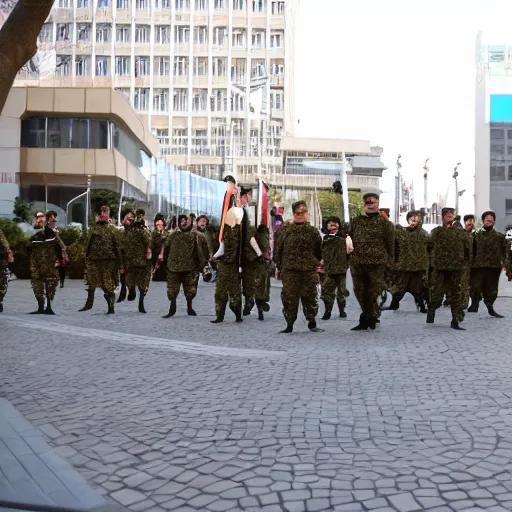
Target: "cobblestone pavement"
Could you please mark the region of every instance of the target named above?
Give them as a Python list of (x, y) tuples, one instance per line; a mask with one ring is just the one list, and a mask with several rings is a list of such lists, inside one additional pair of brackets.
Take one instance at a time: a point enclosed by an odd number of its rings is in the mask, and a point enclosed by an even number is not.
[(238, 325), (229, 312), (225, 323), (213, 326), (213, 285), (201, 285), (196, 303), (197, 317), (187, 317), (182, 296), (176, 317), (162, 320), (168, 306), (164, 283), (153, 283), (147, 302), (148, 315), (137, 314), (135, 302), (119, 305), (114, 316), (105, 316), (106, 304), (99, 292), (92, 312), (77, 313), (86, 298), (82, 282), (68, 282), (54, 303), (55, 317), (25, 315), (36, 307), (28, 281), (12, 281), (0, 320), (0, 395), (11, 401), (27, 420), (40, 428), (59, 455), (67, 459), (96, 489), (133, 511), (161, 510), (346, 511), (487, 510), (492, 512), (512, 510), (512, 350), (509, 331), (512, 314), (512, 285), (503, 280), (496, 310), (508, 316), (502, 320), (489, 317), (484, 309), (465, 320), (466, 333), (449, 329), (449, 310), (440, 311), (433, 326), (425, 324), (425, 317), (415, 311), (410, 297), (398, 312), (383, 312), (381, 325), (373, 332), (349, 332), (359, 317), (353, 294), (348, 299), (348, 318), (320, 322), (327, 332), (311, 334), (302, 318), (292, 336), (275, 334), (284, 327), (277, 288), (271, 290), (272, 311), (259, 323), (254, 314)]

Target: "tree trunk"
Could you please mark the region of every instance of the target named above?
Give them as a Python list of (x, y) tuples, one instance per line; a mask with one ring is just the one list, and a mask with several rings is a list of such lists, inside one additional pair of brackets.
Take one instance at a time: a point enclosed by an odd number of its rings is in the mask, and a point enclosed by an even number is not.
[(7, 97), (18, 72), (35, 54), (37, 50), (37, 39), (41, 29), (51, 10), (54, 0), (19, 0), (15, 6), (0, 30), (0, 114), (5, 104)]

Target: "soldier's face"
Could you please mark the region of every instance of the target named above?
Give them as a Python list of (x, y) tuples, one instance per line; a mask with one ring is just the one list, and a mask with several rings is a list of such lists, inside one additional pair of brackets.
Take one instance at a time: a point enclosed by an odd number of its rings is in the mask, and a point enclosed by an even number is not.
[(379, 211), (379, 201), (377, 198), (373, 197), (369, 197), (365, 200), (364, 205), (364, 211), (368, 213), (375, 213)]
[(204, 230), (207, 226), (207, 220), (206, 218), (202, 218), (198, 221), (197, 222), (197, 227)]
[(53, 216), (51, 216), (48, 221), (49, 224), (51, 228), (55, 228), (57, 224), (57, 219)]
[(443, 223), (446, 224), (451, 224), (454, 222), (455, 218), (455, 213), (453, 212), (448, 212), (444, 215), (443, 219)]
[(126, 225), (131, 225), (133, 223), (134, 219), (133, 213), (132, 215), (131, 213), (126, 216), (125, 217), (123, 223)]
[(164, 222), (162, 220), (158, 220), (155, 224), (156, 230), (158, 231), (162, 231), (164, 228)]
[(188, 225), (188, 219), (184, 218), (180, 221), (179, 226), (182, 229), (186, 229)]
[(473, 231), (474, 227), (474, 220), (472, 219), (468, 219), (465, 223), (465, 229), (468, 231)]
[(44, 213), (38, 212), (36, 215), (36, 221), (35, 223), (36, 227), (41, 228), (45, 226), (46, 222), (46, 217)]
[(413, 229), (417, 227), (419, 223), (419, 219), (417, 216), (414, 216), (410, 217), (408, 222), (409, 226), (409, 227)]
[(250, 201), (250, 195), (248, 194), (244, 194), (240, 199), (241, 205), (242, 207), (248, 205)]
[(484, 227), (488, 228), (492, 228), (494, 226), (495, 222), (495, 221), (493, 217), (494, 216), (488, 215), (484, 218), (483, 223)]
[(293, 214), (294, 218), (294, 222), (301, 223), (303, 223), (307, 221), (307, 209), (303, 206), (299, 206), (295, 211)]
[(328, 233), (332, 234), (336, 234), (338, 232), (339, 228), (338, 224), (334, 222), (329, 222), (327, 226)]

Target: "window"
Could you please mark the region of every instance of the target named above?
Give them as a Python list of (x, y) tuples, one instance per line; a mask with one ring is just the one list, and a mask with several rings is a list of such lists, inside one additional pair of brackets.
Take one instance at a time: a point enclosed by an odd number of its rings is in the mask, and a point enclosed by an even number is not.
[(273, 1), (272, 4), (272, 15), (280, 15), (284, 14), (285, 10), (285, 6), (284, 1)]
[(503, 140), (505, 137), (504, 133), (505, 133), (503, 129), (491, 129), (490, 132), (490, 136), (491, 140)]
[(110, 26), (105, 24), (98, 24), (96, 27), (96, 42), (100, 44), (110, 43)]
[(174, 62), (174, 75), (177, 76), (187, 76), (188, 74), (188, 57), (175, 57)]
[(512, 182), (512, 165), (509, 165), (508, 168), (508, 180), (511, 180)]
[(149, 108), (149, 88), (135, 88), (134, 99), (134, 106), (135, 110), (143, 111), (147, 111)]
[(46, 118), (29, 118), (22, 120), (21, 126), (21, 146), (31, 148), (46, 148)]
[(47, 148), (67, 148), (71, 147), (71, 119), (67, 118), (48, 118), (47, 123)]
[(58, 8), (68, 8), (68, 9), (73, 7), (72, 0), (59, 0), (58, 6), (60, 7)]
[(198, 10), (203, 11), (208, 9), (208, 1), (206, 0), (195, 0), (195, 10)]
[(175, 128), (173, 129), (172, 152), (175, 155), (186, 155), (188, 151), (187, 152), (188, 144), (188, 129)]
[(136, 0), (136, 9), (139, 10), (148, 10), (149, 6), (149, 0)]
[(50, 23), (48, 23), (43, 25), (39, 34), (38, 38), (40, 43), (51, 43), (53, 39), (53, 25)]
[(128, 25), (117, 25), (116, 28), (116, 42), (121, 43), (129, 43), (130, 41), (130, 26)]
[(238, 94), (234, 94), (232, 98), (231, 99), (231, 111), (236, 112), (244, 112), (245, 110), (245, 99), (242, 95)]
[(130, 101), (130, 89), (128, 88), (116, 88), (115, 91), (122, 95), (127, 101)]
[(153, 104), (153, 108), (154, 112), (158, 112), (167, 113), (169, 110), (169, 89), (162, 89), (156, 88), (154, 89)]
[(118, 56), (116, 57), (115, 66), (115, 74), (119, 76), (128, 76), (131, 74), (130, 71), (130, 57), (122, 56)]
[(194, 69), (193, 67), (194, 76), (206, 76), (208, 72), (208, 58), (206, 57), (195, 57), (194, 60)]
[(189, 27), (185, 26), (175, 26), (175, 35), (174, 42), (178, 44), (182, 44), (189, 43), (190, 37), (190, 31)]
[(80, 148), (89, 148), (89, 124), (88, 119), (73, 119), (71, 127), (71, 148), (79, 149)]
[(71, 56), (65, 55), (56, 55), (56, 67), (55, 76), (60, 77), (71, 76), (72, 72), (71, 69)]
[(187, 89), (174, 89), (173, 110), (177, 112), (184, 112), (188, 111), (188, 93)]
[(194, 43), (199, 44), (207, 44), (208, 40), (208, 31), (207, 27), (201, 26), (199, 26), (194, 28)]
[(117, 0), (116, 5), (117, 9), (129, 10), (130, 8), (130, 0)]
[(89, 24), (77, 24), (77, 40), (83, 42), (85, 42), (90, 40), (90, 35), (91, 25)]
[(207, 130), (194, 130), (192, 138), (192, 153), (196, 155), (209, 155), (208, 146), (208, 139)]
[(135, 42), (138, 43), (149, 43), (150, 37), (150, 27), (145, 25), (140, 25), (135, 27)]
[(265, 63), (264, 61), (252, 61), (252, 65), (251, 76), (253, 78), (262, 78), (266, 76)]
[(99, 9), (101, 8), (105, 9), (109, 7), (110, 5), (110, 0), (98, 0), (97, 8)]
[(89, 64), (89, 58), (84, 56), (77, 56), (75, 59), (75, 70), (76, 76), (86, 76), (90, 75)]
[(280, 48), (283, 46), (284, 34), (284, 33), (280, 31), (278, 32), (273, 32), (271, 33), (270, 42), (270, 47), (273, 48)]
[(505, 214), (508, 215), (512, 215), (512, 199), (506, 199), (505, 202)]
[(225, 0), (215, 0), (214, 3), (214, 8), (217, 9), (223, 9), (226, 7), (225, 2)]
[(213, 76), (222, 77), (226, 76), (226, 59), (214, 57), (212, 60), (212, 74)]
[(170, 27), (168, 26), (156, 26), (155, 29), (155, 42), (159, 44), (169, 44), (171, 40), (170, 33)]
[(77, 3), (77, 8), (81, 8), (85, 9), (89, 8), (89, 0), (78, 0)]
[(89, 119), (89, 149), (109, 149), (109, 122), (105, 120), (95, 119)]
[(226, 27), (215, 27), (213, 33), (213, 45), (219, 47), (224, 47), (227, 41), (228, 34), (227, 29)]
[(137, 167), (142, 167), (142, 162), (141, 151), (137, 143), (121, 129), (114, 125), (113, 147), (119, 151), (127, 160)]
[(253, 31), (252, 36), (252, 47), (255, 48), (265, 48), (266, 46), (266, 42), (265, 31)]
[(149, 57), (143, 57), (139, 56), (135, 58), (135, 77), (148, 76), (149, 76), (150, 72), (150, 61)]
[(155, 5), (156, 9), (170, 9), (171, 7), (171, 0), (155, 0)]
[(281, 93), (275, 93), (275, 108), (278, 110), (282, 110), (283, 108), (283, 94)]
[(236, 83), (240, 83), (245, 81), (246, 71), (246, 59), (234, 59), (231, 69), (231, 80)]
[(490, 149), (491, 155), (494, 156), (503, 156), (505, 151), (505, 149), (504, 144), (491, 144)]
[(245, 48), (246, 46), (246, 30), (244, 29), (234, 29), (232, 33), (232, 44), (234, 47)]
[(505, 179), (505, 167), (503, 166), (491, 166), (490, 171), (490, 181), (504, 181)]
[(261, 13), (265, 12), (266, 8), (266, 0), (252, 0), (252, 9), (253, 13)]
[(72, 36), (72, 31), (73, 25), (71, 24), (65, 24), (59, 23), (61, 24), (57, 24), (57, 28), (56, 37), (57, 41), (67, 41), (71, 40)]
[(170, 146), (169, 129), (157, 129), (153, 131), (153, 135), (159, 140), (161, 151), (161, 156), (168, 155), (170, 154)]
[(188, 11), (190, 8), (190, 0), (175, 0), (175, 10), (178, 11)]
[(106, 56), (98, 56), (96, 57), (96, 61), (95, 72), (96, 76), (107, 76), (110, 74), (109, 71), (109, 58)]
[(284, 73), (284, 65), (282, 64), (276, 63), (272, 63), (270, 67), (270, 74), (273, 75), (283, 75)]
[(211, 107), (212, 112), (227, 112), (227, 89), (214, 89), (212, 92)]
[(167, 76), (169, 75), (170, 67), (170, 61), (169, 57), (155, 57), (154, 62), (154, 72), (156, 75), (163, 76)]
[(233, 10), (244, 10), (244, 6), (245, 0), (233, 0)]

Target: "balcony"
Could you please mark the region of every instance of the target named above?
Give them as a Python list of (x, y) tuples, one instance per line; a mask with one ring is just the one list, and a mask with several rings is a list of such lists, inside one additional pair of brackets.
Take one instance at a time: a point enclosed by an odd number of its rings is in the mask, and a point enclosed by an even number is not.
[(95, 76), (93, 80), (93, 86), (96, 87), (112, 87), (113, 81), (112, 76)]
[(227, 76), (225, 75), (223, 76), (212, 76), (212, 85), (215, 87), (223, 87), (221, 86), (227, 87)]
[(153, 86), (157, 87), (162, 86), (169, 86), (171, 82), (170, 83), (170, 79), (168, 75), (163, 76), (159, 75), (154, 75), (153, 78)]
[(175, 55), (188, 55), (190, 52), (190, 43), (188, 42), (184, 43), (180, 43), (176, 42), (174, 46), (174, 51)]
[(125, 87), (130, 87), (131, 83), (131, 76), (122, 76), (116, 75), (114, 78), (114, 86), (120, 88)]
[(179, 87), (184, 88), (188, 87), (189, 80), (189, 76), (187, 75), (174, 75), (173, 78), (173, 84), (175, 87)]
[(148, 87), (150, 86), (150, 82), (151, 80), (149, 75), (145, 76), (137, 77), (135, 79), (135, 87)]
[(116, 23), (126, 24), (130, 24), (132, 20), (131, 9), (117, 9), (116, 12)]
[(140, 9), (142, 10), (136, 10), (134, 19), (137, 24), (149, 24), (151, 21), (151, 15), (150, 11), (145, 9)]
[(84, 22), (92, 22), (92, 9), (88, 8), (77, 8), (76, 15), (76, 19), (77, 23)]
[(73, 9), (61, 8), (54, 8), (52, 11), (52, 17), (54, 22), (57, 23), (71, 23), (74, 21), (73, 18)]

